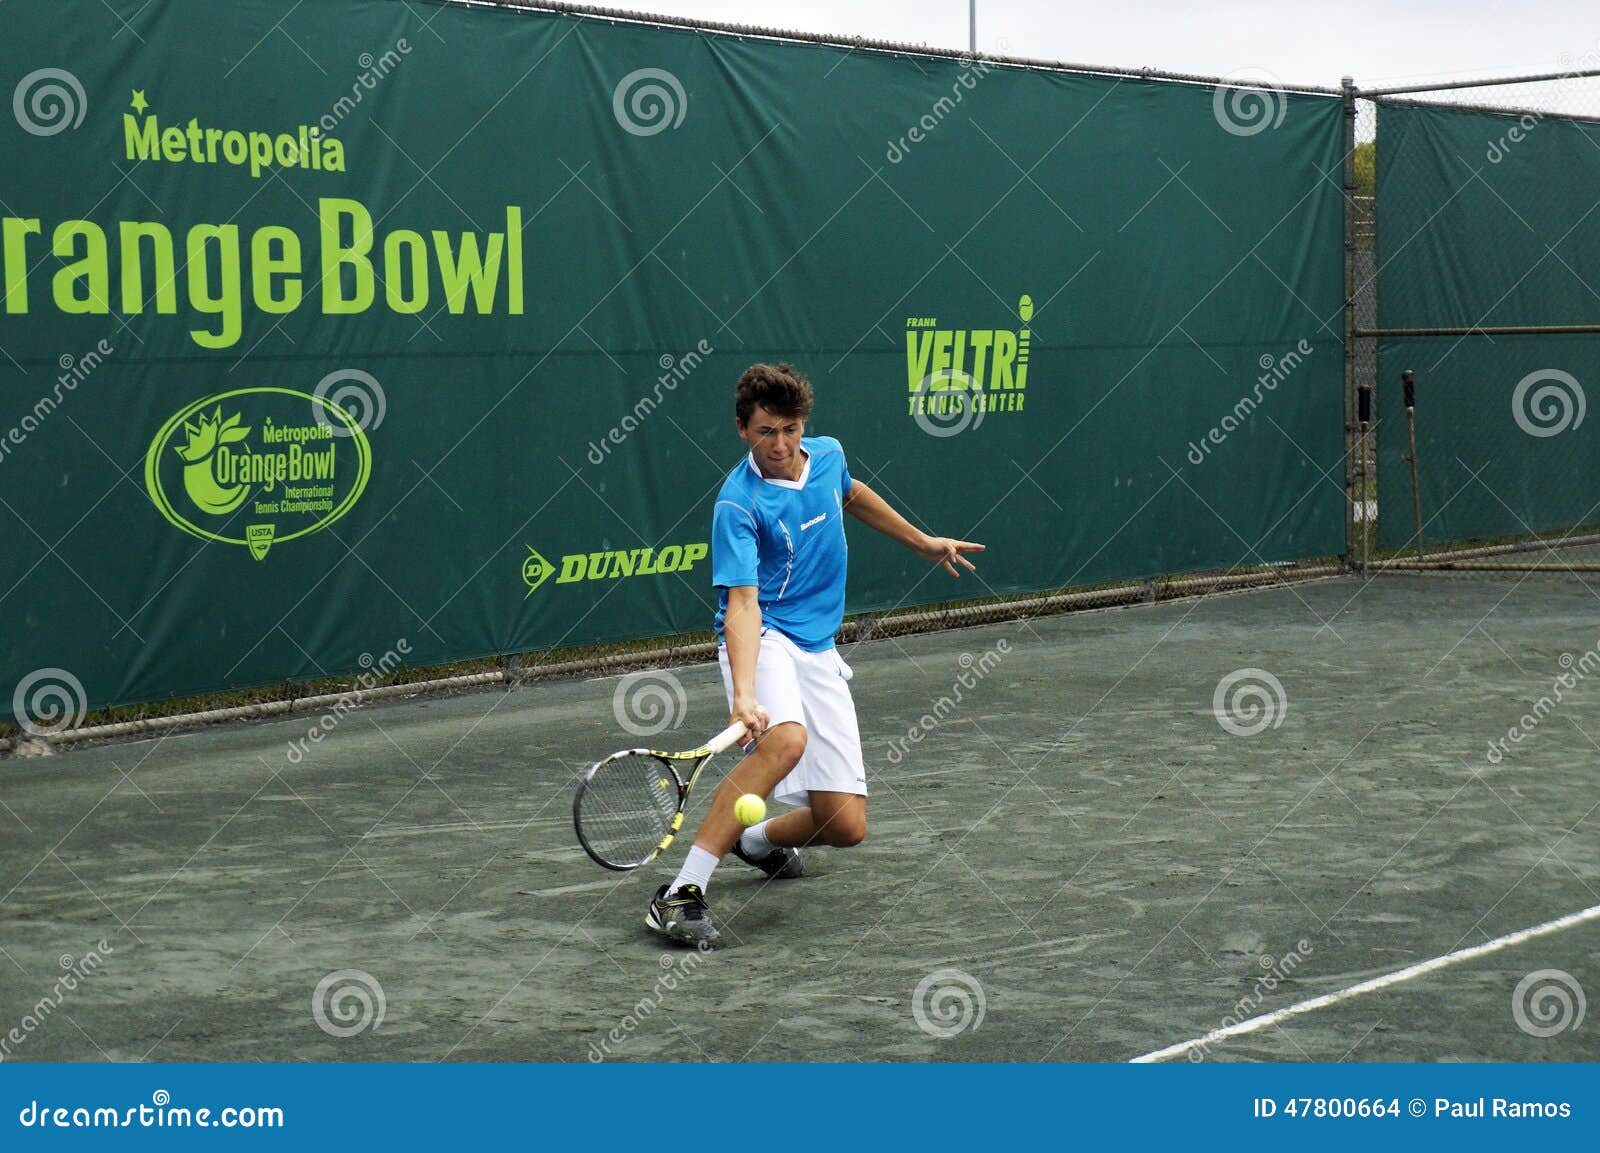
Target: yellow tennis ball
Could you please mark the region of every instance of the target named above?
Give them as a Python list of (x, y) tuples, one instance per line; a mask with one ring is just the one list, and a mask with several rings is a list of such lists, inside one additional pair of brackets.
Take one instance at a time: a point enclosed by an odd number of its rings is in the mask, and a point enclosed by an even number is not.
[(737, 819), (745, 826), (750, 826), (758, 823), (763, 820), (766, 814), (766, 806), (764, 801), (761, 797), (754, 794), (743, 794), (735, 801), (734, 812)]

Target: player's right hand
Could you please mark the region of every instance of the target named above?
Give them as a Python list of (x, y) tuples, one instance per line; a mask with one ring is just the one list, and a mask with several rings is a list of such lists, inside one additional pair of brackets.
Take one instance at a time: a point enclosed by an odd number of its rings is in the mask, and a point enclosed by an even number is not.
[(746, 726), (751, 740), (759, 738), (767, 727), (769, 718), (766, 710), (752, 697), (735, 696), (729, 722), (741, 722)]

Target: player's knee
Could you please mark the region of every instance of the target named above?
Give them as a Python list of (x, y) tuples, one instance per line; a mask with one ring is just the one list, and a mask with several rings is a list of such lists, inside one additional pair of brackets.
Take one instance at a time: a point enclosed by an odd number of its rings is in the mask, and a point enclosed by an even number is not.
[(852, 847), (860, 844), (866, 838), (866, 828), (864, 824), (848, 826), (837, 831), (836, 838), (833, 843), (839, 847)]
[(825, 828), (827, 843), (837, 847), (850, 847), (860, 844), (866, 837), (867, 829), (865, 817), (838, 815)]
[(797, 765), (804, 753), (807, 741), (805, 728), (797, 723), (790, 722), (781, 724), (768, 731), (761, 739), (761, 748), (767, 751), (769, 756), (775, 757), (786, 771)]

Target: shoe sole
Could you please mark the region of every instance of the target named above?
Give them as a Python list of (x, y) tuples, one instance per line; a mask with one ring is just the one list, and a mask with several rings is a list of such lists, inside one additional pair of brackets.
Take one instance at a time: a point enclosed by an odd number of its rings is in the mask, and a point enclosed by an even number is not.
[(671, 922), (664, 924), (657, 918), (653, 907), (647, 914), (645, 921), (646, 926), (671, 940), (691, 945), (697, 945), (702, 942), (715, 943), (721, 938), (714, 926), (710, 927), (709, 932), (703, 935), (697, 935), (677, 930), (679, 922)]

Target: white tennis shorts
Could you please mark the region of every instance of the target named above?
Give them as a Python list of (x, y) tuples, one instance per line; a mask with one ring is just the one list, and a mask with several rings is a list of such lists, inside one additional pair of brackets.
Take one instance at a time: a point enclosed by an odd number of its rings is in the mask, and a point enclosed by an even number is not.
[[(755, 679), (756, 699), (769, 713), (769, 725), (798, 721), (806, 730), (807, 746), (795, 768), (773, 789), (773, 799), (788, 805), (805, 805), (812, 790), (868, 795), (857, 719), (848, 684), (853, 672), (833, 647), (821, 652), (804, 651), (776, 629), (764, 628), (761, 635)], [(719, 645), (719, 661), (731, 708), (733, 692), (732, 674), (725, 645)]]

